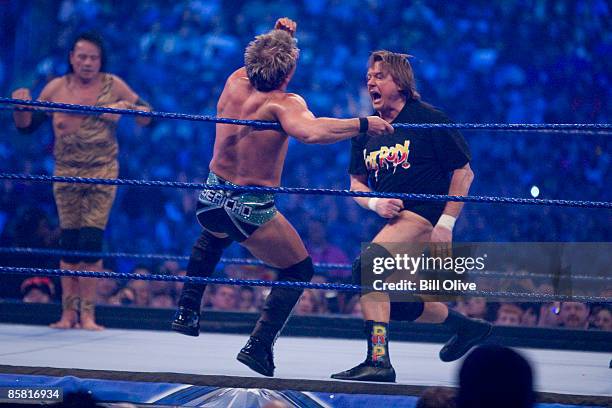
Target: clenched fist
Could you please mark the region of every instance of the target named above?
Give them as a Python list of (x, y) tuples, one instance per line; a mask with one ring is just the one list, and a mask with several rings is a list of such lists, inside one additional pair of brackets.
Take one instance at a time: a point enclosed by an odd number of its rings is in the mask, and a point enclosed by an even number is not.
[(11, 95), (12, 99), (30, 100), (32, 99), (31, 94), (29, 89), (25, 88), (20, 88), (15, 90), (14, 90)]
[(399, 215), (399, 214), (404, 207), (402, 200), (398, 199), (378, 198), (374, 198), (370, 200), (370, 208), (374, 210), (378, 215), (384, 218), (393, 218)]
[(388, 122), (377, 116), (367, 116), (368, 123), (368, 127), (367, 134), (370, 136), (379, 136), (387, 134), (394, 134), (394, 128)]
[(294, 36), (297, 28), (297, 23), (292, 20), (288, 18), (284, 17), (277, 20), (275, 24), (274, 29), (282, 30), (286, 31), (292, 36)]

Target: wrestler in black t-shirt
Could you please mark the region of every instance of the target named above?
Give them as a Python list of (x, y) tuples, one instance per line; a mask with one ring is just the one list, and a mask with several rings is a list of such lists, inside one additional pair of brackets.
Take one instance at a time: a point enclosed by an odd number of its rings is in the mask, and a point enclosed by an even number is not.
[[(442, 303), (419, 298), (398, 300), (370, 288), (370, 278), (387, 279), (373, 271), (378, 260), (393, 257), (396, 249), (386, 244), (400, 242), (417, 245), (411, 252), (424, 250), (428, 242), (435, 243), (434, 252), (442, 252), (451, 249), (453, 226), (463, 207), (463, 203), (453, 203), (371, 198), (354, 198), (360, 206), (373, 210), (380, 216), (390, 220), (376, 235), (372, 241), (364, 246), (353, 264), (353, 282), (365, 286), (359, 297), (365, 321), (364, 333), (367, 344), (366, 359), (355, 367), (332, 375), (336, 380), (395, 382), (396, 375), (389, 356), (389, 320), (442, 324), (450, 328), (454, 334), (441, 350), (439, 356), (442, 361), (455, 361), (488, 336), (492, 330), (490, 324), (465, 317)], [(473, 178), (469, 162), (471, 158), (466, 142), (458, 131), (444, 129), (395, 129), (394, 134), (373, 138), (359, 136), (353, 139), (350, 165), (351, 189), (358, 191), (371, 191), (390, 193), (412, 193), (446, 195), (451, 191), (457, 195), (467, 195)], [(420, 100), (408, 55), (379, 49), (369, 56), (366, 83), (373, 107), (383, 119), (399, 123), (450, 123), (448, 116)], [(418, 214), (429, 222), (416, 218), (412, 214)]]
[[(396, 129), (394, 134), (374, 138), (366, 135), (361, 135), (352, 139), (351, 156), (349, 173), (353, 175), (367, 175), (370, 188), (378, 192), (437, 194), (443, 195), (448, 194), (452, 172), (466, 165), (472, 159), (465, 138), (455, 129), (428, 129), (424, 130), (408, 129)], [(409, 99), (393, 122), (400, 123), (451, 123), (450, 119), (442, 112), (421, 101)], [(435, 226), (445, 207), (446, 202), (420, 201), (404, 201), (404, 209), (417, 213), (428, 220)]]

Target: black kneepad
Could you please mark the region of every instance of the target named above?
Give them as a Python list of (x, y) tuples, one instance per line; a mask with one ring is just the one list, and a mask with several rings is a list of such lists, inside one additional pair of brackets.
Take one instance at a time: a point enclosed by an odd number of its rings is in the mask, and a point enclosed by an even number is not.
[(314, 269), (312, 259), (310, 256), (304, 260), (285, 269), (281, 269), (277, 280), (284, 281), (298, 281), (309, 282), (312, 278), (314, 274)]
[(372, 286), (374, 279), (385, 279), (391, 271), (386, 271), (382, 274), (374, 274), (375, 263), (375, 259), (380, 258), (386, 258), (391, 257), (389, 251), (382, 246), (375, 243), (369, 243), (366, 247), (353, 263), (352, 270), (352, 280), (354, 285)]
[[(89, 252), (101, 252), (103, 247), (103, 240), (104, 230), (98, 228), (92, 227), (85, 227), (80, 229), (79, 234), (79, 238), (78, 243), (80, 251)], [(82, 261), (86, 263), (95, 263), (102, 259), (100, 256), (83, 256)]]
[[(79, 229), (61, 229), (61, 232), (59, 244), (61, 250), (66, 251), (78, 251), (79, 249), (78, 243), (79, 235)], [(81, 257), (76, 255), (62, 255), (61, 260), (67, 263), (73, 264), (77, 264), (81, 261)]]
[(423, 301), (415, 297), (414, 300), (408, 300), (399, 302), (391, 302), (390, 309), (390, 319), (397, 321), (414, 321), (422, 315), (424, 309), (424, 305)]

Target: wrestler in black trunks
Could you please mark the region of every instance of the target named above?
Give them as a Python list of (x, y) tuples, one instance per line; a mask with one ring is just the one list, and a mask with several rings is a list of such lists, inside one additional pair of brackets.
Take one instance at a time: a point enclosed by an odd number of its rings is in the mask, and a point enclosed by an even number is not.
[[(450, 129), (418, 129), (396, 128), (394, 134), (373, 138), (363, 135), (352, 139), (350, 165), (351, 189), (357, 191), (372, 191), (390, 193), (414, 193), (444, 195), (450, 194), (467, 195), (473, 176), (469, 163), (471, 158), (467, 143), (458, 131)], [(490, 333), (490, 324), (469, 319), (450, 309), (442, 303), (416, 297), (398, 299), (391, 294), (366, 289), (361, 294), (360, 300), (364, 317), (367, 354), (364, 362), (351, 369), (332, 375), (336, 379), (368, 381), (393, 382), (396, 376), (390, 360), (388, 345), (389, 335), (388, 320), (417, 321), (427, 323), (440, 323), (450, 327), (455, 333), (439, 353), (443, 361), (455, 361)], [(432, 242), (448, 248), (452, 240), (452, 228), (461, 211), (462, 204), (451, 202), (417, 201), (380, 198), (355, 198), (358, 205), (372, 210), (389, 221), (364, 249), (353, 265), (353, 283), (370, 287), (373, 279), (387, 280), (392, 274), (394, 280), (401, 274), (389, 269), (387, 274), (374, 275), (374, 260), (393, 257), (392, 244), (402, 243), (406, 248), (399, 250), (409, 256), (420, 256), (427, 243)], [(367, 85), (374, 109), (382, 118), (393, 123), (451, 123), (444, 113), (421, 101), (407, 55), (382, 50), (372, 53), (368, 62)]]

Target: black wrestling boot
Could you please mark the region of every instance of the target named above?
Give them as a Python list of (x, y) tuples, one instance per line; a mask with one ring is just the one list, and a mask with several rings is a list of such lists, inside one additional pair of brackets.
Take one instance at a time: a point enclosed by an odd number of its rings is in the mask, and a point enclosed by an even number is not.
[(172, 330), (182, 334), (195, 337), (199, 336), (200, 330), (200, 313), (195, 310), (185, 307), (180, 306), (175, 314), (174, 319), (171, 325)]
[(394, 368), (391, 366), (386, 367), (373, 365), (367, 362), (364, 362), (351, 369), (331, 375), (331, 378), (342, 380), (364, 381), (383, 382), (395, 382), (396, 378), (396, 374)]
[[(221, 257), (223, 250), (231, 244), (232, 240), (228, 238), (220, 238), (216, 237), (206, 230), (202, 230), (201, 234), (193, 245), (186, 271), (188, 277), (210, 277), (213, 273)], [(206, 288), (206, 284), (194, 282), (184, 282), (178, 304), (178, 308), (171, 325), (172, 330), (186, 335), (195, 337), (199, 336), (200, 330), (200, 311), (203, 294)]]
[[(304, 290), (297, 287), (273, 287), (267, 297), (258, 320), (248, 342), (238, 355), (237, 359), (255, 371), (266, 376), (273, 376), (275, 367), (273, 361), (273, 347), (276, 340), (290, 316), (292, 310), (299, 300)], [(292, 282), (310, 280), (314, 272), (312, 258), (308, 257), (302, 261), (288, 268), (280, 270), (278, 280)]]
[(241, 350), (237, 357), (237, 360), (243, 363), (256, 372), (265, 376), (272, 377), (274, 374), (275, 365), (274, 367), (272, 345), (265, 342), (255, 337), (250, 337), (246, 345)]
[(269, 377), (273, 377), (275, 367), (273, 359), (273, 346), (279, 334), (288, 318), (291, 311), (301, 295), (301, 290), (289, 289), (280, 287), (276, 287), (271, 290), (262, 309), (261, 315), (248, 341), (238, 354), (236, 359), (258, 373)]
[(367, 356), (364, 362), (348, 370), (331, 375), (332, 379), (361, 381), (390, 382), (395, 382), (396, 376), (395, 371), (390, 362), (388, 350), (388, 325), (385, 323), (380, 323), (366, 320), (364, 332), (366, 336), (368, 344)]
[(480, 343), (491, 334), (493, 326), (487, 322), (468, 318), (453, 310), (449, 309), (449, 313), (447, 318), (443, 324), (447, 325), (454, 329), (456, 333), (451, 338), (443, 347), (439, 352), (439, 356), (442, 361), (447, 362), (455, 361), (463, 356), (474, 346)]

